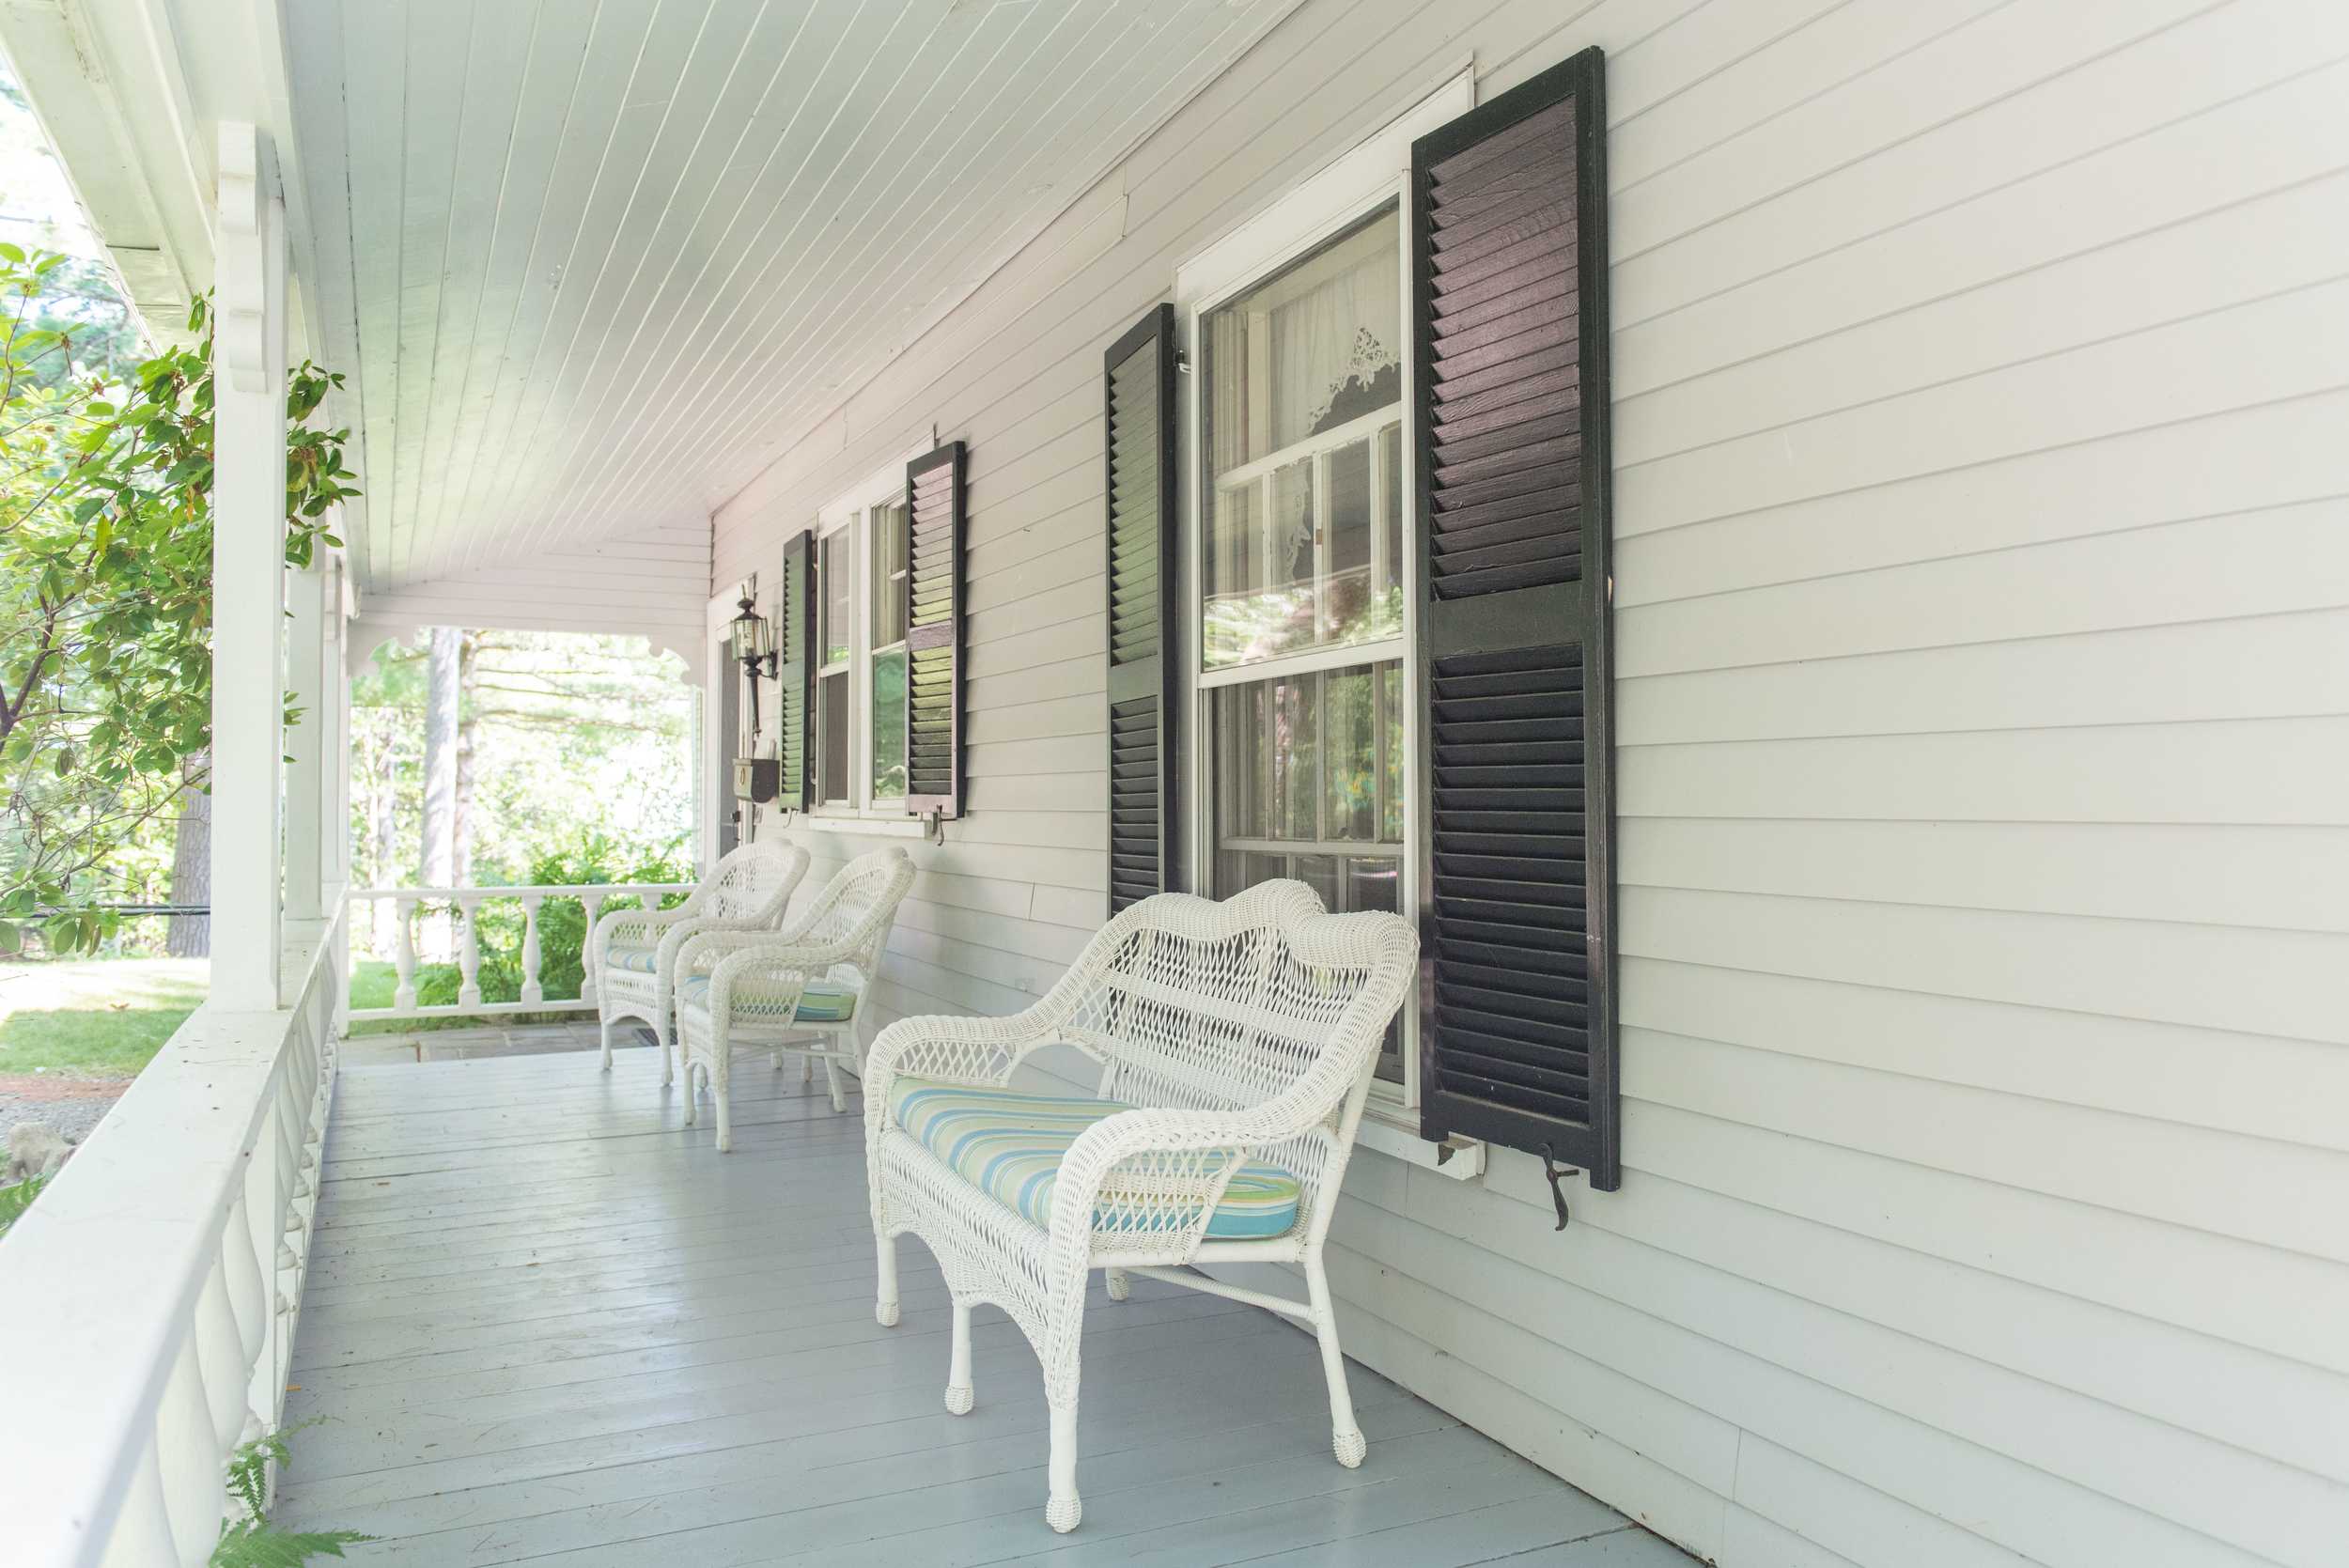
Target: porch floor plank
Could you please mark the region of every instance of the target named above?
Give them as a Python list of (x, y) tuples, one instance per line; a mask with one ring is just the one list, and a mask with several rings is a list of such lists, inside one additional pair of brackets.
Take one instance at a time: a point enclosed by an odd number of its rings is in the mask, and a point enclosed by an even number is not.
[(372, 1533), (352, 1560), (419, 1565), (696, 1563), (1079, 1564), (1156, 1555), (1188, 1563), (1531, 1561), (1647, 1568), (1689, 1560), (1617, 1514), (1361, 1367), (1350, 1371), (1370, 1458), (1351, 1472), (1331, 1461), (1318, 1362), (1306, 1337), (1269, 1313), (1143, 1280), (1122, 1307), (1094, 1296), (1081, 1429), (1084, 1526), (1060, 1538), (1042, 1522), (1047, 1414), (1036, 1359), (1007, 1318), (983, 1308), (972, 1328), (977, 1409), (957, 1419), (941, 1410), (950, 1311), (937, 1265), (916, 1243), (900, 1243), (901, 1324), (878, 1326), (858, 1104), (835, 1116), (823, 1091), (748, 1057), (737, 1063), (736, 1153), (718, 1156), (709, 1114), (685, 1127), (680, 1089), (660, 1086), (657, 1052), (628, 1048), (608, 1076), (583, 1051), (345, 1067), (319, 1173), (319, 1210), (286, 1419), (300, 1423), (277, 1507), (281, 1524)]

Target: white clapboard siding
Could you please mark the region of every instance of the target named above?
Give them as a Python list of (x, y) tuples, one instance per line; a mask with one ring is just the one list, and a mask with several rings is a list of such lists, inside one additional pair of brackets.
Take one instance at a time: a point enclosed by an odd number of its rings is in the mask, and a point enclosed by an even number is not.
[[(1105, 914), (1100, 354), (1196, 253), (1413, 101), (1471, 54), (1486, 98), (1592, 42), (1610, 51), (1625, 1185), (1611, 1195), (1568, 1187), (1575, 1222), (1560, 1234), (1537, 1161), (1501, 1150), (1474, 1183), (1364, 1153), (1332, 1235), (1348, 1351), (1694, 1550), (1731, 1568), (2330, 1568), (2349, 1517), (2349, 11), (2318, 0), (1475, 0), (1434, 14), (1409, 0), (1307, 0), (936, 327), (861, 383), (717, 514), (714, 582), (771, 567), (789, 532), (933, 428), (970, 450), (968, 814), (935, 844), (903, 839), (922, 869), (875, 990), (870, 1024), (931, 1010), (1008, 1012), (1047, 986)], [(828, 826), (798, 834), (832, 867), (872, 842)], [(1084, 1065), (1056, 1055), (1039, 1069), (1082, 1087)]]

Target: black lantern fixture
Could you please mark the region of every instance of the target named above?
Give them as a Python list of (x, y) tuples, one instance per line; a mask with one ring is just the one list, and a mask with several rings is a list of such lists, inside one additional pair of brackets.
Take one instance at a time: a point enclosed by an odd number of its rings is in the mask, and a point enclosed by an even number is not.
[(756, 612), (756, 576), (742, 583), (738, 613), (732, 620), (734, 648), (749, 680), (752, 734), (754, 738), (760, 732), (758, 703), (758, 680), (762, 674), (772, 679), (776, 674), (778, 654), (774, 645), (772, 623)]

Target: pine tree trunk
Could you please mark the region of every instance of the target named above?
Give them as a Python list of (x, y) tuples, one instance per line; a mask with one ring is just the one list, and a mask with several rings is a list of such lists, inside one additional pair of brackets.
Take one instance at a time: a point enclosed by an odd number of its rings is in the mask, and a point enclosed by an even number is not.
[[(208, 771), (208, 758), (201, 753), (183, 758), (181, 773), (184, 786), (179, 803), (169, 898), (176, 905), (206, 905), (210, 897), (210, 832), (211, 799), (201, 787)], [(209, 915), (176, 915), (168, 918), (166, 953), (173, 957), (209, 957)]]
[[(374, 859), (370, 878), (375, 886), (396, 885), (397, 880), (397, 751), (392, 735), (377, 736), (376, 767), (372, 795)], [(394, 952), (397, 908), (397, 900), (369, 900), (374, 914), (373, 951), (380, 955)]]
[(460, 633), (459, 652), (457, 719), (451, 820), (451, 858), (452, 886), (472, 886), (474, 840), (472, 812), (474, 777), (476, 725), (474, 693), (477, 671), (477, 639), (474, 632)]
[[(429, 887), (453, 886), (461, 631), (457, 628), (434, 627), (428, 632), (428, 680), (424, 746), (424, 784), (418, 884)], [(435, 963), (448, 961), (454, 951), (451, 923), (446, 912), (437, 912), (421, 921), (420, 955)]]

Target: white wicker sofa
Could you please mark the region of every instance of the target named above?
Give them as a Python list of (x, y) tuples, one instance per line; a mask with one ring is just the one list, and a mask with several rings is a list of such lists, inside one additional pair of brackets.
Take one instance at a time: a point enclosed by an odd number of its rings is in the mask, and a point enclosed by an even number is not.
[[(1113, 919), (1038, 1004), (1012, 1017), (917, 1017), (892, 1024), (874, 1041), (863, 1074), (869, 1189), (878, 1241), (879, 1323), (898, 1320), (894, 1237), (910, 1232), (939, 1257), (954, 1306), (947, 1410), (972, 1408), (969, 1313), (978, 1302), (998, 1305), (1020, 1327), (1040, 1358), (1051, 1417), (1047, 1522), (1066, 1532), (1081, 1515), (1075, 1476), (1081, 1333), (1089, 1270), (1106, 1268), (1112, 1299), (1135, 1272), (1276, 1310), (1310, 1325), (1320, 1343), (1339, 1463), (1359, 1466), (1365, 1452), (1346, 1385), (1321, 1250), (1386, 1026), (1406, 995), (1416, 963), (1417, 939), (1408, 923), (1392, 914), (1330, 915), (1303, 883), (1275, 880), (1220, 903), (1173, 893), (1141, 901)], [(1025, 1056), (1053, 1041), (1073, 1046), (1101, 1063), (1098, 1100), (1016, 1094), (1008, 1085)], [(1301, 1265), (1309, 1298), (1303, 1303), (1229, 1286), (1183, 1265), (1210, 1262), (1269, 1261)]]
[(731, 1150), (730, 1072), (734, 1046), (773, 1048), (779, 1069), (786, 1053), (800, 1054), (808, 1065), (822, 1062), (834, 1111), (846, 1110), (841, 1067), (857, 1063), (862, 995), (873, 980), (897, 909), (914, 879), (913, 867), (904, 849), (893, 847), (857, 857), (817, 893), (802, 916), (779, 932), (707, 932), (686, 940), (677, 956), (677, 1014), (679, 1049), (687, 1079), (686, 1123), (697, 1121), (696, 1074), (715, 1101), (718, 1151)]
[(707, 931), (757, 931), (777, 925), (808, 864), (807, 852), (795, 846), (753, 843), (723, 856), (684, 903), (668, 910), (630, 909), (603, 914), (589, 936), (600, 1030), (602, 1069), (611, 1070), (613, 1027), (620, 1019), (635, 1017), (652, 1025), (661, 1052), (663, 1085), (672, 1081), (670, 1048), (674, 984), (677, 956), (688, 938)]

